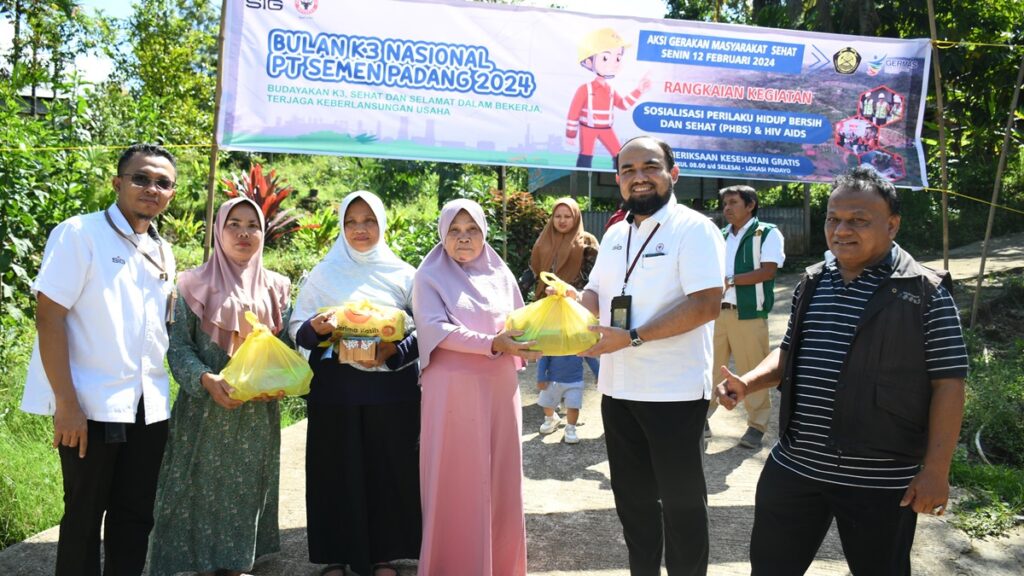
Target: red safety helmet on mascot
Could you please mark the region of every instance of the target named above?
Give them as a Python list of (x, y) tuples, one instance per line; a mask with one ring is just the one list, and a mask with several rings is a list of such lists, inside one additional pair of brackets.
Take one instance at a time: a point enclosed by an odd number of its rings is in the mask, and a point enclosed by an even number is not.
[(585, 36), (578, 47), (578, 61), (582, 63), (589, 58), (603, 52), (608, 52), (620, 48), (625, 48), (630, 46), (616, 31), (611, 28), (603, 28), (592, 32)]

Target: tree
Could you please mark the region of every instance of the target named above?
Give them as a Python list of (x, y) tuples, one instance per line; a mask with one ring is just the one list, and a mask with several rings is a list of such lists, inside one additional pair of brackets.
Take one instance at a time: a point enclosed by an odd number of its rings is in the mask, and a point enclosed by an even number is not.
[[(950, 188), (957, 192), (980, 198), (989, 197), (1013, 89), (1012, 85), (1022, 55), (1021, 50), (986, 46), (962, 46), (940, 51), (949, 155)], [(755, 0), (751, 14), (729, 12), (730, 2), (723, 2), (723, 13), (741, 16), (731, 21), (783, 28), (898, 38), (928, 38), (930, 34), (926, 4), (913, 0), (806, 0), (800, 3), (789, 0)], [(1024, 44), (1024, 2), (935, 0), (938, 38), (981, 43)], [(925, 192), (905, 192), (905, 209), (914, 216), (905, 218), (900, 238), (912, 245), (936, 248), (935, 222), (939, 221), (939, 196)], [(1024, 100), (1018, 109), (1002, 196), (1004, 202), (1019, 209), (1024, 207), (1024, 166), (1021, 161), (1024, 144)], [(954, 245), (979, 239), (983, 233), (988, 207), (973, 201), (950, 197), (951, 241)], [(716, 7), (713, 0), (668, 0), (668, 16), (710, 21)], [(929, 180), (939, 182), (939, 158), (936, 123), (926, 121), (923, 132)], [(1024, 228), (1024, 221), (1010, 213), (998, 211), (995, 229), (997, 234)], [(934, 94), (929, 94), (924, 118), (935, 119)]]
[(213, 126), (219, 12), (206, 0), (141, 0), (127, 21), (103, 19), (109, 42), (105, 54), (115, 63), (113, 76), (99, 89), (104, 103), (98, 110), (102, 134), (107, 140), (123, 142), (145, 140), (177, 144), (205, 144), (210, 142)]
[[(30, 305), (30, 281), (35, 275), (46, 237), (53, 225), (81, 209), (94, 196), (85, 190), (93, 183), (88, 152), (74, 147), (90, 140), (90, 134), (83, 124), (83, 114), (88, 108), (88, 101), (78, 90), (74, 78), (66, 79), (68, 63), (88, 44), (82, 40), (89, 22), (77, 10), (74, 2), (33, 3), (17, 2), (12, 6), (6, 3), (0, 6), (0, 13), (15, 25), (17, 41), (8, 57), (7, 77), (0, 85), (0, 141), (6, 149), (0, 151), (0, 188), (4, 195), (0, 210), (0, 316), (17, 320)], [(35, 89), (44, 83), (53, 90), (53, 96), (43, 109), (36, 104)], [(20, 93), (26, 88), (31, 89), (28, 101)], [(51, 151), (36, 151), (32, 148), (55, 148)], [(32, 58), (23, 57), (26, 46)]]

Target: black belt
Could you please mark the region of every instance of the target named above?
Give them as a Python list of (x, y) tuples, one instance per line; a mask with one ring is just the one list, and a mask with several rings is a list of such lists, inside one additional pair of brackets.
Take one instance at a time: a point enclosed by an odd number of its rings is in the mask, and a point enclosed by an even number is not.
[(734, 304), (733, 304), (726, 302), (722, 302), (721, 305), (721, 309), (737, 309), (738, 307)]

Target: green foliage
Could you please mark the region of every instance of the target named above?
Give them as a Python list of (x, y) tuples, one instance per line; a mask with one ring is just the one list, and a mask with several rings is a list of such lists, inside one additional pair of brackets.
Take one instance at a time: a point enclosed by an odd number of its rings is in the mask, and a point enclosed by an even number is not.
[(1004, 535), (1015, 523), (1015, 515), (1024, 512), (1024, 470), (1001, 466), (993, 466), (970, 462), (965, 450), (959, 449), (954, 457), (951, 468), (950, 482), (968, 491), (968, 496), (959, 502), (950, 522), (973, 538), (984, 538)]
[[(967, 491), (969, 495), (959, 506), (951, 522), (975, 539), (1004, 534), (1014, 524), (1014, 516), (1024, 513), (1024, 341), (1020, 336), (1024, 320), (1024, 281), (1011, 276), (1005, 283), (1001, 293), (986, 303), (982, 310), (982, 323), (965, 333), (971, 365), (966, 390), (966, 399), (961, 436), (962, 447), (957, 450), (951, 466), (951, 482)], [(977, 452), (976, 439), (980, 440), (985, 455), (994, 465), (984, 464)]]
[(312, 252), (298, 252), (288, 249), (271, 249), (264, 250), (264, 266), (269, 269), (275, 271), (288, 277), (292, 283), (292, 294), (294, 298), (300, 281), (322, 258), (317, 254)]
[(0, 188), (3, 192), (3, 201), (0, 205), (0, 297), (3, 316), (18, 316), (28, 307), (27, 298), (30, 282), (38, 268), (46, 238), (53, 226), (71, 215), (98, 207), (84, 202), (90, 195), (84, 190), (93, 183), (89, 179), (92, 169), (86, 153), (80, 150), (58, 150), (39, 153), (26, 150), (31, 147), (46, 146), (61, 147), (80, 143), (84, 132), (79, 123), (81, 110), (88, 106), (83, 98), (51, 101), (45, 114), (37, 119), (19, 113), (23, 103), (10, 83), (0, 83), (0, 142), (16, 144), (20, 149), (0, 151)]
[[(949, 190), (986, 201), (991, 197), (1017, 70), (1022, 55), (1018, 47), (1024, 44), (1024, 2), (1005, 2), (998, 0), (935, 0), (937, 38), (969, 42), (1014, 44), (1017, 50), (991, 46), (960, 46), (938, 52), (944, 93), (944, 116), (948, 146)], [(903, 0), (881, 2), (877, 0), (755, 0), (751, 2), (695, 0), (668, 0), (666, 17), (708, 21), (713, 20), (716, 4), (721, 6), (719, 21), (780, 28), (899, 38), (926, 38), (930, 36), (927, 8), (921, 1)], [(941, 195), (931, 191), (903, 191), (905, 211), (899, 241), (912, 250), (937, 251), (941, 246)], [(999, 203), (1024, 211), (1024, 99), (1016, 110)], [(950, 243), (953, 247), (982, 239), (988, 218), (988, 205), (953, 195), (949, 197)], [(923, 134), (928, 178), (933, 188), (941, 185), (936, 101), (929, 81)], [(997, 209), (993, 233), (998, 236), (1024, 229), (1024, 219), (1017, 213)], [(812, 217), (820, 218), (823, 203), (812, 205)], [(765, 204), (774, 204), (772, 193), (765, 198)], [(779, 198), (784, 202), (791, 200), (783, 193)], [(816, 221), (811, 230), (821, 230)], [(823, 242), (812, 250), (825, 248)], [(812, 233), (813, 242), (821, 236)]]
[(283, 429), (306, 418), (306, 402), (304, 398), (291, 396), (280, 401), (281, 427)]
[(548, 220), (549, 214), (535, 202), (533, 196), (525, 192), (509, 192), (507, 206), (507, 234), (504, 228), (504, 197), (501, 190), (491, 190), (486, 192), (465, 192), (464, 196), (475, 200), (482, 206), (487, 217), (489, 226), (488, 241), (497, 252), (502, 255), (513, 274), (517, 276), (528, 267), (533, 245)]
[(59, 521), (62, 511), (59, 459), (51, 444), (53, 436), (51, 419), (44, 417), (22, 413), (19, 408), (34, 332), (30, 321), (26, 320), (20, 323), (8, 323), (0, 328), (0, 364), (7, 368), (0, 372), (0, 461), (3, 465), (0, 469), (0, 549), (28, 537), (42, 529), (55, 525)]
[[(594, 199), (593, 204), (588, 197), (581, 196), (574, 198), (581, 211), (600, 210), (614, 210), (617, 206), (616, 202), (602, 202), (601, 199)], [(544, 196), (542, 197), (535, 197), (535, 202), (540, 209), (550, 216), (556, 203), (559, 198), (554, 196)]]
[(312, 253), (318, 256), (323, 257), (339, 235), (340, 231), (337, 211), (332, 207), (326, 206), (313, 213), (299, 218), (298, 223), (301, 227), (292, 237), (292, 244), (301, 252)]
[(184, 245), (202, 244), (204, 238), (203, 234), (205, 227), (205, 220), (198, 217), (196, 212), (191, 211), (187, 211), (182, 213), (178, 218), (168, 213), (162, 217), (162, 222), (166, 225), (161, 228), (162, 235), (175, 244)]
[(203, 248), (201, 244), (190, 244), (172, 243), (172, 251), (175, 257), (176, 268), (178, 273), (197, 267), (203, 262)]
[(115, 62), (113, 76), (102, 88), (112, 102), (102, 123), (121, 133), (121, 137), (111, 142), (129, 142), (143, 139), (178, 144), (209, 143), (213, 125), (213, 109), (216, 78), (216, 46), (219, 11), (209, 2), (189, 0), (139, 0), (127, 21), (103, 21), (110, 43), (104, 46), (107, 56)]
[(1005, 535), (1015, 525), (1014, 511), (1010, 506), (987, 491), (980, 491), (959, 503), (957, 513), (949, 522), (972, 538), (983, 539)]
[(439, 241), (437, 226), (438, 210), (435, 203), (428, 197), (424, 197), (416, 205), (399, 208), (393, 208), (388, 215), (388, 226), (385, 236), (385, 241), (398, 257), (414, 267), (418, 267), (424, 257)]
[(254, 163), (248, 172), (243, 172), (232, 178), (225, 178), (220, 181), (227, 189), (227, 195), (231, 198), (243, 195), (253, 200), (260, 208), (266, 221), (265, 241), (268, 246), (272, 246), (284, 236), (293, 233), (302, 227), (297, 224), (298, 216), (291, 213), (293, 209), (281, 209), (282, 202), (294, 191), (273, 169), (264, 174), (262, 164)]
[(1018, 340), (1011, 350), (1004, 352), (994, 350), (978, 338), (972, 338), (968, 340), (971, 370), (966, 391), (966, 400), (962, 430), (965, 439), (971, 442), (980, 429), (983, 449), (990, 460), (1024, 468), (1024, 341)]
[(951, 468), (951, 481), (956, 485), (962, 488), (987, 490), (992, 494), (1005, 501), (1012, 507), (1018, 510), (1024, 510), (1024, 469), (1001, 465), (986, 465), (970, 461), (968, 451), (962, 448), (957, 451), (954, 457)]
[[(277, 248), (272, 247), (264, 249), (264, 266), (288, 277), (292, 282), (293, 297), (296, 288), (303, 275), (313, 268), (320, 260), (321, 256), (313, 252), (301, 251), (296, 251), (292, 246)], [(199, 244), (173, 244), (172, 248), (179, 273), (199, 266), (203, 261), (203, 247)]]
[[(350, 192), (362, 188), (374, 190), (361, 180), (359, 164), (356, 158), (348, 157), (290, 154), (252, 154), (251, 162), (272, 163), (281, 174), (286, 174), (297, 194), (303, 196), (299, 206), (311, 211), (315, 211), (301, 204), (310, 190), (317, 189), (319, 201), (325, 203), (339, 203), (342, 198)], [(246, 164), (239, 157), (234, 163), (245, 168)]]

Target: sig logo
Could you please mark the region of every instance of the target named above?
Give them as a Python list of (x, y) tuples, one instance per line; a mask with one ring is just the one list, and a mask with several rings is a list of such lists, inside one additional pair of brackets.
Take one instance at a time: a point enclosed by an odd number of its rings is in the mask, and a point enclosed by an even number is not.
[(317, 10), (318, 6), (319, 0), (295, 0), (295, 6), (298, 12), (304, 15), (311, 15)]
[(284, 10), (284, 0), (245, 0), (245, 4), (246, 8), (258, 9), (276, 11)]

